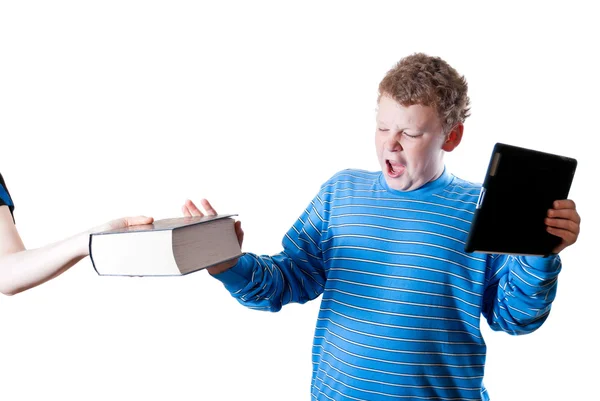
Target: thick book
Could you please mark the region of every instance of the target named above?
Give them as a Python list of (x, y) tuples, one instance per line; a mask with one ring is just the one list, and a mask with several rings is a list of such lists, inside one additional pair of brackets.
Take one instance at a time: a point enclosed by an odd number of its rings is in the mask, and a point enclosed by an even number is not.
[(465, 246), (465, 252), (501, 253), (505, 254), (546, 256), (551, 254), (553, 249), (560, 243), (561, 239), (547, 232), (545, 219), (555, 200), (567, 199), (578, 162), (572, 158), (525, 148), (518, 147), (497, 142), (494, 147), (489, 163)]
[(90, 257), (94, 268), (99, 275), (134, 276), (171, 276), (184, 275), (241, 256), (241, 249), (235, 232), (233, 215), (216, 215), (218, 216), (186, 217), (157, 220), (153, 224), (133, 226), (91, 234), (89, 245)]

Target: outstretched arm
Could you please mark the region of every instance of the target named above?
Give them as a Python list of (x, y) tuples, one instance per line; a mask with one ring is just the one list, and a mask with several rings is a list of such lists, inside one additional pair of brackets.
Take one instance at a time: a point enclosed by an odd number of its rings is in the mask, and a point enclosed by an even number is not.
[(12, 216), (7, 206), (0, 206), (0, 292), (9, 295), (13, 295), (41, 284), (59, 275), (71, 267), (83, 258), (88, 255), (89, 235), (94, 232), (140, 224), (148, 224), (152, 222), (152, 218), (142, 216), (118, 219), (63, 240), (36, 249), (26, 250), (22, 240), (13, 221)]
[[(232, 296), (245, 306), (255, 309), (277, 311), (284, 305), (291, 302), (302, 303), (317, 297), (323, 292), (325, 281), (325, 274), (320, 245), (321, 234), (324, 229), (325, 220), (322, 201), (318, 195), (311, 203), (285, 236), (282, 242), (284, 250), (279, 254), (271, 256), (246, 253), (238, 259), (234, 266), (226, 264), (215, 267), (210, 273), (223, 283)], [(199, 215), (203, 213), (190, 201), (186, 201), (183, 210), (185, 215)], [(207, 201), (203, 199), (202, 204), (208, 215), (217, 213)], [(238, 221), (236, 228), (240, 245), (243, 235)]]

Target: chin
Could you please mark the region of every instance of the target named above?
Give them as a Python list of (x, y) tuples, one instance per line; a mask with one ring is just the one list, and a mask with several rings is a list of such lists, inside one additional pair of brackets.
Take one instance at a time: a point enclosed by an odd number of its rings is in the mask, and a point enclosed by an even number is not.
[(394, 190), (401, 191), (409, 191), (411, 186), (407, 184), (401, 177), (398, 179), (391, 179), (388, 177), (386, 177), (386, 181), (388, 185), (389, 188)]

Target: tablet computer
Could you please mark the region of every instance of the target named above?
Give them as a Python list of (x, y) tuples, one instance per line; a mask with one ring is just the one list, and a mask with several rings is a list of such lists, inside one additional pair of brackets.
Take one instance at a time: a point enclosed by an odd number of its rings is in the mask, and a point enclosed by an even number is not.
[(545, 218), (554, 201), (567, 199), (577, 164), (576, 159), (500, 143), (497, 143), (494, 147), (479, 197), (465, 246), (465, 252), (501, 253), (508, 254), (548, 256), (562, 239), (547, 232)]

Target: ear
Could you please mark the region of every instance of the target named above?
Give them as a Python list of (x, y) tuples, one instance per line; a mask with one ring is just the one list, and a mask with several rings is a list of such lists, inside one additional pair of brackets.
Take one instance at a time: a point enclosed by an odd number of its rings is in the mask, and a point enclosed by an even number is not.
[(462, 139), (463, 131), (464, 127), (462, 123), (458, 122), (447, 135), (446, 139), (442, 147), (443, 151), (449, 152), (453, 151), (460, 143)]

